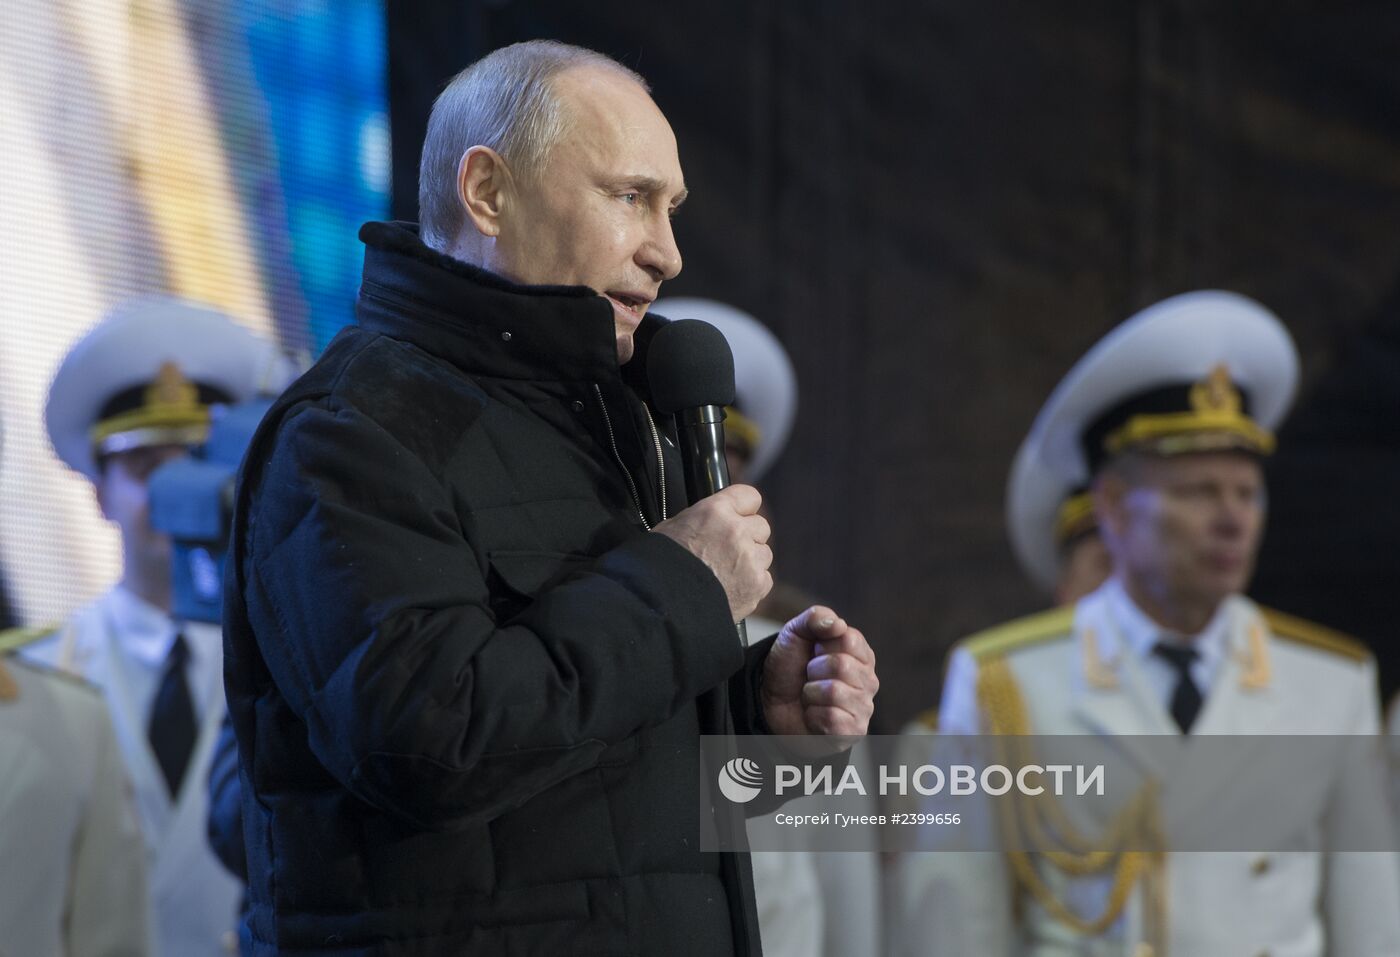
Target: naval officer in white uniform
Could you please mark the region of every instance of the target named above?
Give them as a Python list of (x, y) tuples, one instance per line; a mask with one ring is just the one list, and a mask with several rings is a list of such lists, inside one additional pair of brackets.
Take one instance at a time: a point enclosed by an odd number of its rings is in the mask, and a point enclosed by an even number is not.
[(208, 762), (225, 710), (222, 674), (222, 637), (218, 626), (171, 619), (171, 543), (148, 522), (147, 479), (156, 468), (205, 440), (212, 407), (278, 391), (287, 381), (290, 366), (276, 348), (212, 309), (171, 298), (155, 297), (129, 301), (109, 315), (72, 348), (58, 369), (50, 389), (45, 419), (55, 452), (69, 466), (91, 480), (103, 515), (118, 526), (122, 534), (123, 576), (111, 590), (78, 612), (54, 637), (25, 650), (35, 658), (85, 678), (103, 689), (124, 761), (131, 778), (147, 849), (154, 957), (220, 957), (236, 951), (235, 929), (241, 886), (217, 861), (207, 842)]
[[(1060, 384), (1039, 416), (1022, 453), (1060, 483), (1036, 483), (1012, 504), (1012, 537), (1019, 556), (1050, 581), (1056, 564), (1053, 517), (1069, 489), (1091, 484), (1099, 527), (1112, 557), (1113, 573), (1103, 586), (1071, 606), (996, 628), (962, 642), (951, 657), (939, 712), (940, 733), (1131, 735), (1376, 734), (1380, 719), (1374, 663), (1364, 647), (1326, 629), (1261, 608), (1243, 596), (1263, 530), (1265, 494), (1260, 463), (1291, 400), (1298, 366), (1292, 342), (1279, 322), (1257, 303), (1228, 293), (1204, 292), (1174, 297), (1135, 316), (1097, 345)], [(1400, 870), (1391, 834), (1378, 834), (1380, 850), (1367, 853), (1324, 850), (1339, 821), (1361, 817), (1386, 823), (1377, 748), (1362, 754), (1355, 738), (1336, 737), (1340, 769), (1327, 806), (1302, 827), (1323, 851), (1088, 855), (1057, 845), (1055, 856), (1022, 852), (909, 854), (902, 861), (899, 895), (905, 952), (930, 955), (1176, 957), (1371, 957), (1400, 955)], [(1231, 797), (1233, 779), (1176, 781), (1167, 775), (1159, 798), (1164, 809), (1189, 792), (1204, 816)]]

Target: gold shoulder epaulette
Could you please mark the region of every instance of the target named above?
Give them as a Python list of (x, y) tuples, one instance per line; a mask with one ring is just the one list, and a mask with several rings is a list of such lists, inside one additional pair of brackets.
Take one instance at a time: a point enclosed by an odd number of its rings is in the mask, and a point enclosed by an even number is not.
[(0, 630), (0, 702), (14, 701), (19, 696), (19, 686), (13, 676), (6, 668), (4, 659), (13, 651), (56, 632), (58, 627), (42, 628), (28, 628), (17, 627)]
[(47, 637), (57, 632), (61, 626), (50, 626), (33, 628), (18, 627), (0, 630), (0, 654), (8, 653)]
[(961, 642), (960, 646), (967, 650), (979, 664), (1001, 657), (1013, 651), (1054, 639), (1071, 637), (1073, 630), (1074, 606), (1070, 605), (1014, 620), (973, 635)]
[(1339, 655), (1358, 662), (1365, 662), (1374, 657), (1366, 645), (1354, 638), (1324, 626), (1268, 608), (1260, 609), (1272, 633), (1278, 637), (1300, 643)]
[[(98, 695), (102, 694), (101, 688), (85, 677), (55, 665), (17, 655), (6, 654), (0, 656), (0, 671), (7, 667), (21, 669), (75, 686)], [(0, 691), (0, 700), (13, 700), (18, 690), (11, 677), (9, 684), (9, 696)]]

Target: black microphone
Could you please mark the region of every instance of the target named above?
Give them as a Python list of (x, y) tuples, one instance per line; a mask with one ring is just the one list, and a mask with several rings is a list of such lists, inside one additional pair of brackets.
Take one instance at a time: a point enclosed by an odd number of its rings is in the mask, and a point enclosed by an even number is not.
[(715, 327), (696, 318), (671, 322), (656, 332), (648, 349), (648, 377), (654, 404), (660, 413), (674, 416), (690, 505), (730, 485), (724, 450), (724, 408), (735, 400), (735, 378), (733, 356), (725, 336)]
[[(722, 332), (702, 320), (686, 319), (668, 323), (655, 333), (648, 349), (647, 372), (654, 405), (660, 413), (674, 416), (689, 503), (693, 504), (731, 484), (724, 452), (724, 408), (735, 400), (735, 372), (732, 352)], [(746, 623), (742, 620), (736, 625), (741, 644), (747, 646)]]

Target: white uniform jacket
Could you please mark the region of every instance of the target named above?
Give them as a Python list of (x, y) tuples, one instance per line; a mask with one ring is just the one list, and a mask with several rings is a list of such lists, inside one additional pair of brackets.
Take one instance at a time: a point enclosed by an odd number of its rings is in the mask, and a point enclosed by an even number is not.
[[(1154, 937), (1148, 931), (1148, 892), (1140, 880), (1115, 923), (1096, 936), (1083, 936), (1016, 886), (1008, 857), (1000, 853), (911, 853), (900, 859), (896, 891), (901, 953), (921, 955), (1155, 957), (1249, 957), (1397, 957), (1400, 953), (1400, 856), (1390, 851), (1358, 852), (1294, 851), (1286, 853), (1168, 852), (1158, 889), (1165, 890), (1163, 931)], [(1110, 611), (1106, 586), (1074, 606), (1012, 623), (962, 642), (950, 660), (939, 716), (939, 733), (976, 734), (987, 728), (976, 693), (979, 670), (995, 660), (1007, 663), (1025, 706), (1030, 734), (1125, 735), (1180, 735), (1159, 689), (1148, 680), (1143, 661), (1124, 639)], [(1222, 606), (1223, 651), (1191, 735), (1377, 734), (1380, 718), (1374, 663), (1359, 645), (1311, 624), (1261, 609), (1243, 597), (1232, 597)], [(1337, 782), (1330, 805), (1311, 830), (1324, 847), (1331, 817), (1361, 812), (1386, 824), (1383, 774), (1377, 749), (1371, 749), (1375, 773)], [(1105, 913), (1110, 879), (1106, 874), (1071, 877), (1034, 855), (1036, 870), (1056, 898), (1084, 918)], [(1221, 780), (1165, 780), (1161, 800), (1165, 812), (1188, 800), (1200, 815), (1225, 798), (1233, 781), (1226, 775)]]
[(144, 851), (120, 757), (100, 694), (92, 687), (9, 656), (0, 656), (0, 838), (0, 953), (6, 957), (144, 957), (147, 953)]
[(172, 802), (147, 736), (149, 713), (158, 679), (159, 663), (137, 661), (132, 648), (139, 642), (163, 642), (167, 647), (174, 636), (174, 622), (118, 586), (82, 610), (53, 638), (25, 649), (26, 654), (84, 678), (102, 688), (132, 787), (146, 845), (154, 957), (223, 957), (236, 952), (236, 929), (242, 886), (216, 859), (207, 837), (209, 763), (226, 707), (222, 684), (222, 640), (216, 626), (184, 622), (182, 629), (196, 663), (190, 670), (192, 694), (199, 712), (199, 732), (177, 801)]

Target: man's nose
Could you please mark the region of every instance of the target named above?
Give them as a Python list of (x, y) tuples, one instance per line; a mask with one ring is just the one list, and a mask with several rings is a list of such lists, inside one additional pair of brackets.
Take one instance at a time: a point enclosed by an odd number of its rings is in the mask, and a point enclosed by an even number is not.
[(1217, 512), (1216, 520), (1217, 528), (1223, 533), (1233, 537), (1243, 534), (1248, 527), (1251, 513), (1256, 506), (1254, 502), (1245, 500), (1241, 498), (1227, 498), (1221, 504)]
[(636, 260), (656, 282), (661, 282), (675, 278), (680, 273), (682, 266), (682, 258), (675, 240), (670, 215), (660, 214), (654, 221), (645, 240), (637, 253)]

